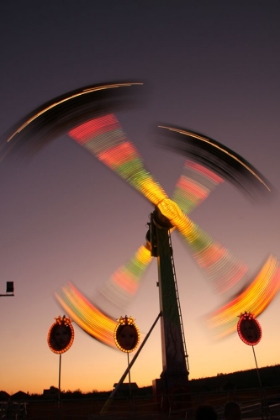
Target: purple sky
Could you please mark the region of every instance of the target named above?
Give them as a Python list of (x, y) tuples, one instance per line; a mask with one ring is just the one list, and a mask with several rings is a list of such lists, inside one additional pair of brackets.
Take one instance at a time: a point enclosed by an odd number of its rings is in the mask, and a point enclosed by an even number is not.
[[(118, 80), (142, 81), (150, 87), (146, 107), (121, 114), (120, 119), (125, 131), (141, 153), (147, 168), (170, 195), (182, 169), (185, 158), (159, 147), (153, 132), (159, 121), (204, 133), (236, 151), (251, 163), (279, 190), (279, 146), (280, 84), (279, 79), (280, 3), (276, 1), (214, 1), (210, 2), (158, 1), (36, 1), (0, 2), (0, 48), (1, 66), (0, 135), (37, 106), (65, 92), (87, 85)], [(0, 259), (0, 293), (4, 293), (6, 281), (15, 281), (15, 298), (1, 298), (0, 388), (10, 393), (18, 391), (40, 392), (58, 383), (58, 357), (49, 350), (46, 339), (48, 328), (62, 311), (53, 298), (53, 292), (70, 280), (90, 298), (119, 265), (124, 264), (144, 241), (152, 205), (67, 137), (62, 136), (29, 161), (7, 160), (0, 165)], [(280, 200), (277, 195), (269, 205), (255, 206), (230, 184), (224, 183), (191, 215), (194, 221), (248, 265), (252, 276), (257, 272), (270, 252), (280, 258), (279, 235)], [(174, 233), (173, 246), (190, 366), (190, 379), (254, 367), (253, 352), (234, 335), (222, 342), (214, 343), (201, 318), (221, 304), (221, 298), (213, 293), (178, 236)], [(73, 346), (62, 358), (62, 389), (89, 391), (93, 389), (110, 390), (126, 368), (126, 357), (123, 353), (104, 347), (75, 327), (76, 336)], [(139, 294), (126, 313), (134, 317), (144, 337), (158, 314), (157, 272), (155, 260), (145, 277)], [(259, 320), (263, 328), (263, 339), (256, 349), (259, 366), (278, 364), (280, 337), (274, 321), (279, 318), (279, 295)], [(159, 325), (152, 335), (132, 370), (132, 379), (140, 386), (149, 385), (162, 373)]]

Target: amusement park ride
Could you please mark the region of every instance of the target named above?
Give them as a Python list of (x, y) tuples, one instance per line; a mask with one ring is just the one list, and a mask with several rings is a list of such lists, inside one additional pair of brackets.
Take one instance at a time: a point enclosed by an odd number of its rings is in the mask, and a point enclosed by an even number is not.
[[(184, 170), (196, 176), (192, 179), (184, 174), (179, 181), (174, 199), (170, 199), (162, 188), (145, 168), (137, 150), (127, 138), (114, 114), (117, 110), (122, 109), (130, 103), (130, 94), (140, 84), (136, 83), (110, 83), (76, 90), (46, 103), (23, 119), (6, 137), (7, 141), (2, 153), (2, 157), (17, 151), (32, 154), (60, 135), (67, 133), (74, 140), (119, 175), (152, 203), (154, 210), (150, 215), (149, 228), (146, 237), (146, 244), (138, 250), (129, 267), (118, 272), (118, 279), (114, 285), (122, 294), (126, 294), (126, 287), (122, 286), (122, 275), (130, 284), (132, 289), (136, 291), (138, 279), (154, 256), (157, 259), (162, 349), (162, 372), (159, 379), (153, 382), (155, 392), (172, 392), (176, 389), (188, 387), (189, 366), (170, 236), (173, 230), (177, 229), (189, 246), (196, 260), (221, 290), (228, 289), (244, 277), (244, 267), (232, 257), (227, 250), (215, 242), (186, 216), (198, 203), (205, 199), (211, 190), (224, 178), (235, 184), (249, 194), (259, 191), (266, 193), (271, 192), (271, 187), (256, 169), (236, 153), (206, 136), (183, 129), (166, 126), (160, 126), (168, 140), (167, 145), (195, 161), (186, 165)], [(87, 301), (81, 292), (72, 285), (68, 285), (57, 294), (57, 300), (70, 317), (86, 332), (96, 339), (111, 347), (115, 347), (113, 334), (116, 324), (116, 320), (108, 316), (92, 302)], [(250, 293), (266, 277), (266, 292), (258, 299), (265, 299), (265, 302), (255, 302), (255, 307), (242, 309), (254, 312), (256, 316), (267, 306), (279, 288), (279, 272), (277, 259), (270, 258), (257, 278), (231, 303), (239, 313), (245, 295)], [(112, 292), (113, 278), (107, 289), (108, 293)], [(269, 287), (274, 281), (274, 288)]]

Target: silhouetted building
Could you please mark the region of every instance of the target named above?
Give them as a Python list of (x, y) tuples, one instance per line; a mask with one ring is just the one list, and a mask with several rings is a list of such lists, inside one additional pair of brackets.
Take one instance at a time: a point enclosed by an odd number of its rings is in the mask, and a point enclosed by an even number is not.
[(8, 401), (10, 399), (10, 395), (6, 392), (4, 391), (0, 391), (0, 401)]
[(43, 397), (47, 399), (57, 399), (59, 394), (59, 389), (53, 386), (52, 386), (48, 389), (44, 389), (43, 392)]
[[(135, 383), (122, 383), (119, 388), (117, 392), (117, 397), (127, 397), (131, 394), (135, 396), (137, 394), (138, 390), (139, 389), (137, 384)], [(116, 383), (112, 386), (115, 388), (119, 385)]]
[(15, 393), (16, 394), (11, 395), (11, 400), (16, 401), (25, 401), (29, 399), (30, 397), (30, 395), (22, 391), (19, 391)]

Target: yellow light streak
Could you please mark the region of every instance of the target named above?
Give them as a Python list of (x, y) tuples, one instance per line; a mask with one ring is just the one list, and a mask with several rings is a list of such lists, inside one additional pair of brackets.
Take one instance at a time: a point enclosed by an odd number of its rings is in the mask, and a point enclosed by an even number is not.
[(222, 338), (232, 333), (236, 329), (237, 319), (242, 312), (252, 312), (256, 317), (264, 311), (270, 303), (280, 288), (280, 270), (278, 260), (274, 257), (270, 255), (260, 272), (246, 290), (241, 293), (231, 301), (211, 314), (210, 315), (207, 320), (209, 327), (215, 331), (221, 331), (216, 334), (216, 338)]

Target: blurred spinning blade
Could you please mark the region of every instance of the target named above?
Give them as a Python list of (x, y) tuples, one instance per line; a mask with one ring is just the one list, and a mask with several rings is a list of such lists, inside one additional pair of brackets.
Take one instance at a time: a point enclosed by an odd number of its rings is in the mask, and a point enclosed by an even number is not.
[(206, 168), (199, 164), (190, 160), (186, 160), (183, 169), (182, 173), (176, 184), (172, 197), (172, 200), (177, 203), (183, 212), (188, 215), (206, 199), (210, 194), (219, 184), (225, 182), (222, 178)]
[[(127, 82), (89, 86), (70, 92), (44, 104), (28, 115), (6, 134), (5, 141), (1, 146), (0, 159), (3, 160), (7, 155), (20, 152), (24, 155), (32, 155), (57, 137), (67, 132), (74, 140), (85, 148), (142, 194), (168, 218), (174, 227), (180, 231), (190, 248), (196, 260), (220, 291), (224, 291), (243, 278), (246, 267), (232, 258), (227, 250), (215, 242), (192, 222), (184, 213), (188, 213), (207, 197), (211, 188), (222, 181), (220, 176), (232, 182), (253, 197), (255, 189), (270, 192), (272, 188), (257, 170), (240, 156), (213, 140), (197, 133), (170, 127), (164, 127), (172, 138), (172, 147), (189, 156), (203, 165), (196, 169), (203, 177), (207, 171), (203, 166), (209, 168), (206, 178), (210, 186), (208, 192), (204, 184), (182, 176), (174, 191), (174, 200), (168, 199), (166, 193), (145, 168), (139, 153), (127, 138), (113, 112), (117, 110), (130, 109), (135, 99), (131, 100), (132, 86), (140, 84)], [(70, 284), (56, 293), (56, 299), (74, 321), (91, 336), (107, 345), (114, 347), (113, 334), (116, 322), (101, 309), (88, 300), (74, 285)], [(151, 260), (145, 247), (140, 247), (130, 262), (118, 269), (100, 292), (110, 300), (118, 295), (117, 305), (126, 304), (139, 287), (139, 279)], [(269, 281), (271, 299), (278, 290), (278, 270), (273, 270), (277, 263), (270, 262), (265, 273), (275, 272)], [(257, 310), (262, 311), (265, 305), (259, 296)], [(250, 308), (246, 309), (257, 315), (257, 311)], [(239, 298), (242, 302), (245, 295), (241, 294)], [(246, 296), (253, 296), (249, 292)]]
[(245, 311), (253, 313), (255, 317), (259, 316), (268, 306), (280, 289), (280, 272), (279, 261), (273, 256), (269, 256), (259, 273), (248, 286), (228, 302), (212, 313), (207, 318), (207, 324), (216, 339), (223, 338), (236, 331), (236, 327), (239, 315)]
[[(119, 313), (127, 309), (135, 295), (138, 291), (145, 273), (152, 259), (148, 244), (141, 246), (127, 263), (116, 270), (106, 282), (93, 299), (93, 301), (99, 302), (99, 306), (106, 309), (109, 314), (115, 313), (117, 317)], [(178, 181), (174, 190), (174, 201), (179, 203), (186, 213), (190, 212), (204, 201), (219, 183), (223, 182), (222, 179), (210, 171), (198, 164), (187, 160), (184, 165), (183, 172)]]
[[(127, 137), (115, 115), (111, 114), (91, 120), (77, 127), (69, 132), (69, 136), (82, 146), (132, 186), (160, 210), (180, 232), (188, 244), (195, 259), (219, 292), (225, 291), (242, 279), (247, 270), (245, 265), (235, 260), (225, 248), (215, 242), (185, 215), (175, 201), (169, 200), (164, 190), (145, 168), (139, 153), (135, 147)], [(183, 173), (175, 191), (175, 195), (178, 202), (182, 201), (183, 193), (190, 198), (197, 200), (197, 204), (210, 193), (204, 186), (206, 178), (212, 189), (217, 183), (222, 182), (221, 178), (209, 171), (193, 164), (186, 169), (200, 171), (200, 183), (189, 179)], [(184, 206), (188, 212), (196, 205), (190, 201)], [(189, 193), (192, 187), (192, 194)]]
[(115, 313), (117, 317), (121, 312), (125, 311), (138, 291), (143, 277), (153, 257), (152, 257), (150, 252), (143, 244), (128, 262), (117, 269), (105, 283), (93, 300), (99, 302), (99, 306), (103, 308), (108, 308), (107, 310), (110, 314)]
[(105, 312), (91, 302), (71, 283), (70, 283), (65, 286), (55, 293), (55, 297), (59, 304), (74, 322), (89, 335), (95, 339), (112, 348), (116, 348), (114, 340), (114, 331), (117, 324), (116, 320), (107, 315)]
[(235, 152), (215, 140), (202, 134), (188, 130), (164, 125), (159, 125), (159, 127), (165, 129), (163, 132), (164, 138), (161, 142), (164, 146), (176, 151), (182, 155), (186, 155), (195, 161), (199, 162), (203, 165), (230, 182), (237, 187), (251, 199), (254, 200), (265, 197), (270, 197), (274, 189), (261, 173), (242, 157)]
[(66, 133), (74, 127), (86, 121), (90, 118), (96, 117), (114, 111), (118, 111), (126, 109), (130, 109), (141, 104), (143, 97), (137, 93), (137, 96), (133, 95), (134, 91), (133, 87), (143, 83), (125, 82), (121, 83), (115, 82), (96, 85), (91, 85), (68, 92), (49, 101), (43, 104), (27, 115), (10, 129), (5, 135), (1, 137), (0, 162), (9, 155), (19, 154), (25, 156), (32, 156), (56, 138)]
[(110, 114), (99, 118), (93, 119), (77, 127), (69, 132), (69, 136), (82, 146), (127, 182), (148, 199), (152, 203), (156, 206), (167, 196), (165, 192), (145, 168), (139, 153), (133, 144), (127, 138), (119, 122), (114, 114)]

